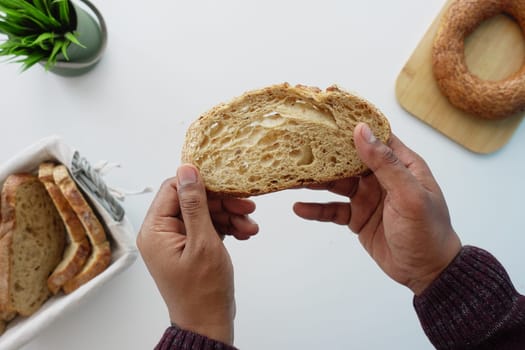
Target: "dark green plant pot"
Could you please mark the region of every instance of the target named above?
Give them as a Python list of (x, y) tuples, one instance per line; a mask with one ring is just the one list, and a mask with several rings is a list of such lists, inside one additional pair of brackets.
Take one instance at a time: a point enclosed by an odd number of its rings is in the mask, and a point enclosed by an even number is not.
[[(94, 5), (88, 0), (78, 0), (78, 3), (73, 2), (73, 6), (76, 13), (78, 40), (85, 48), (79, 46), (71, 43), (66, 51), (70, 60), (66, 60), (62, 55), (57, 56), (57, 61), (55, 65), (48, 70), (62, 76), (77, 76), (85, 73), (94, 68), (101, 58), (105, 49), (107, 42), (107, 29), (103, 17)], [(86, 6), (80, 6), (81, 3)]]

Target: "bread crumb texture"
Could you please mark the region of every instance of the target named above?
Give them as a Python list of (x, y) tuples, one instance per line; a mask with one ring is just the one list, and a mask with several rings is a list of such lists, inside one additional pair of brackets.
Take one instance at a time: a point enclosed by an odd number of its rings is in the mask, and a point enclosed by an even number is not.
[(390, 137), (390, 126), (385, 116), (369, 102), (334, 86), (322, 91), (318, 88), (299, 85), (294, 87), (286, 83), (249, 92), (227, 103), (216, 106), (193, 123), (187, 131), (181, 161), (194, 164), (199, 169), (209, 191), (221, 194), (245, 197), (358, 175), (367, 169), (358, 157), (353, 143), (353, 130), (359, 122), (367, 123), (378, 138), (385, 142)]
[(8, 259), (4, 260), (9, 266), (5, 266), (2, 271), (8, 271), (6, 288), (1, 291), (3, 295), (3, 311), (14, 311), (23, 316), (28, 316), (32, 314), (48, 299), (50, 292), (47, 286), (47, 278), (61, 260), (66, 242), (65, 227), (55, 207), (44, 186), (36, 176), (22, 174), (20, 175), (11, 175), (5, 183), (2, 204), (3, 215), (9, 210), (13, 215), (6, 213), (11, 223), (2, 222), (3, 226), (7, 224), (12, 228), (2, 238), (3, 244), (7, 244), (9, 249)]

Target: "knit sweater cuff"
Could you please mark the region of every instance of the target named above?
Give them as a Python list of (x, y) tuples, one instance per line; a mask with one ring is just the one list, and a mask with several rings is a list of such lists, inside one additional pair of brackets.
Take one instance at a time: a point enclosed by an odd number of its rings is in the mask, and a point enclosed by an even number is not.
[(518, 303), (519, 295), (512, 284), (506, 272), (499, 262), (489, 253), (481, 249), (470, 246), (465, 246), (454, 260), (430, 286), (420, 295), (414, 298), (414, 306), (422, 326), (429, 339), (437, 349), (447, 349), (472, 347), (485, 341), (498, 331), (498, 327), (505, 323), (508, 316), (512, 314)]
[(206, 337), (202, 335), (189, 331), (181, 329), (176, 326), (172, 326), (167, 328), (160, 341), (155, 348), (155, 350), (177, 350), (181, 349), (188, 350), (238, 350), (234, 347), (226, 344)]

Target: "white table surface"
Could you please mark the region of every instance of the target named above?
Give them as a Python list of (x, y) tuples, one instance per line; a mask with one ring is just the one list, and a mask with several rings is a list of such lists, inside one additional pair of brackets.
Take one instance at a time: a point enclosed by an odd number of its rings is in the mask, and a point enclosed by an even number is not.
[[(394, 132), (427, 160), (446, 196), (454, 225), (464, 244), (478, 245), (491, 251), (504, 264), (518, 289), (525, 293), (524, 230), (522, 201), (525, 196), (525, 127), (522, 123), (506, 147), (491, 155), (479, 155), (469, 152), (405, 112), (395, 100), (394, 87), (398, 73), (441, 8), (444, 0), (364, 0), (289, 0), (107, 1), (95, 0), (109, 27), (109, 44), (105, 56), (93, 72), (74, 79), (48, 74), (39, 66), (20, 74), (17, 64), (0, 64), (1, 130), (0, 163), (42, 137), (58, 133), (92, 162), (105, 159), (123, 164), (106, 179), (110, 185), (133, 189), (148, 185), (157, 190), (162, 180), (175, 174), (186, 129), (190, 122), (214, 105), (248, 90), (284, 81), (326, 87), (334, 82), (374, 102), (390, 119)], [(290, 211), (295, 200), (335, 200), (333, 196), (296, 189), (255, 198), (259, 210), (253, 215), (260, 225), (260, 234), (245, 243), (226, 239), (234, 263), (237, 301), (236, 345), (242, 349), (432, 349), (420, 326), (412, 306), (412, 293), (385, 276), (359, 245), (358, 239), (343, 226), (302, 221)], [(22, 349), (150, 349), (157, 343), (169, 321), (165, 307), (140, 257), (137, 262), (74, 310), (52, 324)], [(153, 194), (127, 198), (124, 204), (130, 220), (138, 231)]]

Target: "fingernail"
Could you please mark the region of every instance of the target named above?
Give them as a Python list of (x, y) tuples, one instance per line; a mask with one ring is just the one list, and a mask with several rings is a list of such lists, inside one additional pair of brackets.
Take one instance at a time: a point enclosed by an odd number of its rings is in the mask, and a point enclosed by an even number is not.
[(246, 222), (252, 225), (258, 225), (256, 221), (251, 218), (251, 217), (247, 215), (242, 215), (244, 216), (233, 216), (232, 215), (231, 220), (237, 223), (241, 223), (241, 224)]
[(256, 221), (249, 216), (247, 216), (248, 221), (249, 223), (254, 225), (258, 225)]
[(180, 186), (184, 186), (190, 184), (196, 183), (197, 181), (197, 174), (194, 168), (190, 166), (183, 165), (178, 168), (177, 173), (178, 182)]
[(369, 126), (367, 124), (363, 124), (362, 128), (361, 129), (361, 134), (364, 139), (369, 143), (374, 143), (376, 140), (376, 138), (373, 133)]

